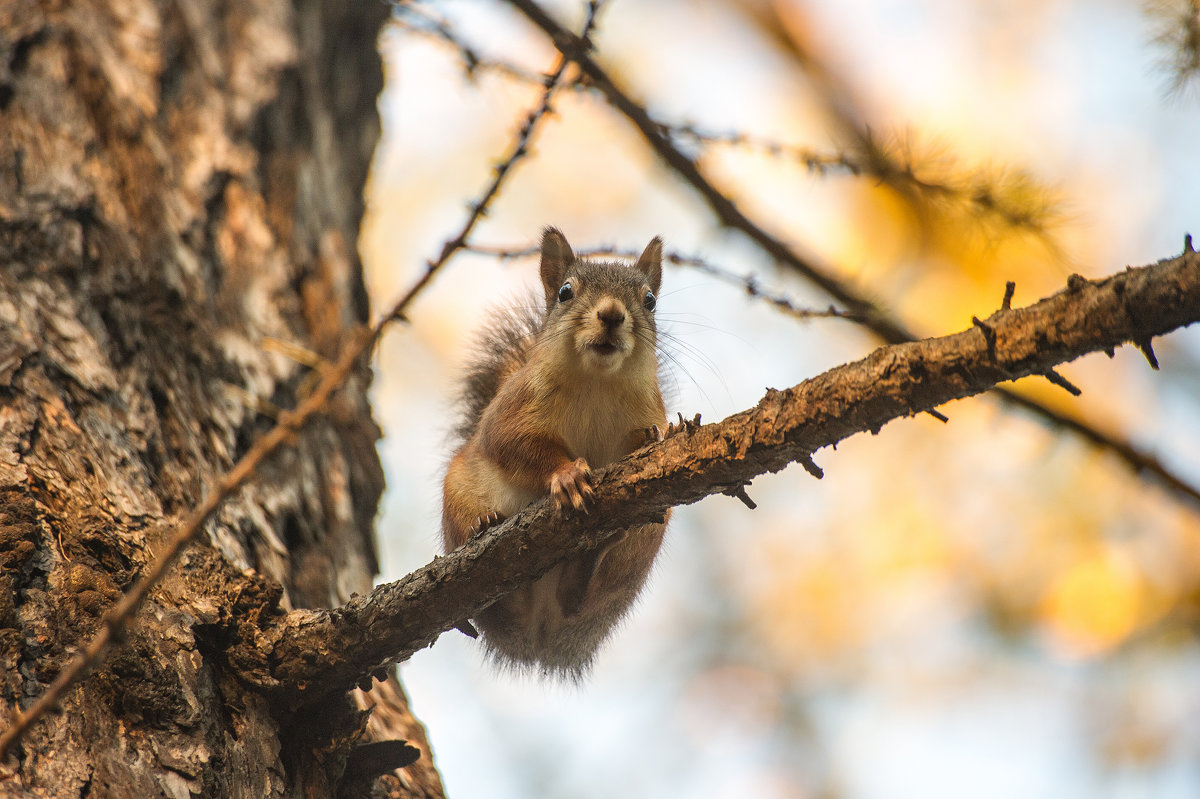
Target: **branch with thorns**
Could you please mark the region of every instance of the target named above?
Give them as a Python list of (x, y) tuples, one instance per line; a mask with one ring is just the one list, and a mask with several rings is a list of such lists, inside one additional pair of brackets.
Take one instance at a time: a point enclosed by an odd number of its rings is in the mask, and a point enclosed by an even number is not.
[(563, 516), (542, 500), (409, 575), (335, 609), (297, 610), (283, 616), (253, 615), (267, 621), (249, 637), (230, 634), (239, 652), (228, 661), (241, 664), (242, 678), (261, 686), (277, 706), (287, 711), (349, 689), (386, 664), (403, 660), (518, 586), (536, 578), (564, 559), (602, 546), (612, 536), (633, 525), (661, 519), (668, 507), (692, 503), (716, 493), (728, 494), (752, 505), (744, 489), (753, 478), (798, 463), (816, 477), (822, 476), (811, 455), (856, 433), (875, 432), (894, 419), (912, 416), (952, 400), (980, 394), (1000, 382), (1050, 373), (1060, 364), (1089, 353), (1144, 341), (1200, 320), (1200, 256), (1192, 250), (1150, 266), (1133, 268), (1098, 281), (1071, 280), (1061, 292), (1022, 309), (1004, 306), (968, 329), (946, 336), (882, 347), (862, 360), (842, 365), (785, 390), (768, 390), (756, 406), (711, 425), (685, 419), (663, 442), (653, 443), (596, 473), (596, 493), (588, 514)]

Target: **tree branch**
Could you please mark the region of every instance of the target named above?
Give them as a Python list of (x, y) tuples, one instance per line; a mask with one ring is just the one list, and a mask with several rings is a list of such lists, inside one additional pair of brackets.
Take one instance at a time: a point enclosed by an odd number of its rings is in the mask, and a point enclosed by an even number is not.
[(517, 586), (539, 576), (570, 554), (600, 546), (617, 529), (661, 518), (668, 507), (692, 503), (713, 493), (734, 493), (758, 475), (779, 470), (795, 461), (811, 465), (810, 454), (858, 432), (879, 430), (886, 422), (989, 390), (999, 382), (1045, 373), (1057, 365), (1094, 351), (1107, 351), (1129, 342), (1143, 342), (1200, 320), (1200, 254), (1188, 252), (1149, 267), (1133, 268), (1100, 281), (1072, 280), (1067, 289), (1024, 309), (1002, 309), (958, 334), (883, 347), (858, 362), (840, 366), (784, 391), (769, 390), (756, 407), (641, 449), (598, 473), (595, 502), (588, 515), (558, 518), (544, 500), (410, 575), (336, 609), (293, 611), (264, 633), (252, 647), (266, 656), (253, 676), (279, 700), (293, 707), (316, 695), (345, 690), (385, 663), (404, 659)]
[[(533, 0), (508, 1), (546, 34), (563, 55), (574, 62), (609, 103), (632, 122), (655, 153), (702, 197), (722, 225), (741, 231), (777, 263), (795, 271), (835, 299), (854, 319), (887, 343), (913, 341), (916, 337), (902, 321), (835, 276), (830, 268), (777, 238), (744, 214), (730, 198), (712, 184), (692, 159), (678, 148), (663, 132), (665, 128), (653, 119), (645, 108), (623, 92), (591, 55), (585, 42), (560, 25)], [(1175, 475), (1150, 454), (1141, 451), (1131, 443), (1006, 388), (1000, 388), (995, 392), (1005, 403), (1024, 409), (1055, 428), (1077, 434), (1117, 455), (1137, 473), (1153, 474), (1163, 485), (1200, 503), (1200, 490)]]

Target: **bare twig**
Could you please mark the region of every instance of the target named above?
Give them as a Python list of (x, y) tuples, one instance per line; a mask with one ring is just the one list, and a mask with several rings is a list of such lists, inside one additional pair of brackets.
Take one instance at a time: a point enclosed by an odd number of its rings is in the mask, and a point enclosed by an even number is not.
[(483, 56), (457, 33), (449, 22), (416, 3), (397, 4), (398, 13), (394, 23), (411, 35), (427, 37), (448, 46), (457, 52), (467, 79), (474, 80), (481, 71), (492, 72), (522, 83), (545, 85), (545, 75), (539, 74), (507, 61)]
[(889, 142), (876, 134), (860, 113), (861, 106), (849, 85), (819, 57), (819, 46), (811, 26), (786, 25), (781, 19), (779, 9), (771, 4), (745, 2), (739, 5), (746, 16), (803, 70), (839, 133), (839, 137), (849, 142), (849, 148), (863, 173), (874, 176), (896, 191), (919, 212), (931, 206), (930, 201), (947, 201), (966, 205), (975, 211), (999, 220), (1009, 227), (1034, 233), (1053, 253), (1059, 248), (1049, 233), (1047, 223), (1053, 216), (1057, 200), (1025, 172), (995, 173), (977, 169), (951, 179), (937, 179), (919, 172), (916, 166), (917, 159), (912, 141), (900, 140)]
[[(476, 225), (486, 214), (513, 166), (528, 154), (528, 144), (538, 123), (551, 109), (552, 98), (569, 61), (563, 56), (553, 72), (545, 78), (542, 96), (539, 105), (527, 115), (507, 156), (494, 168), (492, 180), (479, 199), (469, 204), (470, 212), (466, 221), (455, 236), (445, 241), (437, 258), (427, 263), (425, 273), (398, 304), (391, 314), (392, 318), (402, 318), (402, 312), (409, 299), (424, 288), (434, 275), (453, 255), (467, 246), (469, 237)], [(585, 28), (585, 36), (593, 24), (600, 3), (594, 2), (589, 5), (589, 13)]]
[(259, 637), (233, 661), (259, 664), (244, 677), (260, 681), (283, 705), (294, 707), (323, 694), (345, 690), (383, 663), (404, 659), (512, 589), (535, 578), (566, 557), (600, 546), (617, 530), (663, 517), (664, 509), (743, 485), (762, 473), (777, 471), (794, 462), (811, 465), (811, 453), (856, 433), (880, 429), (887, 422), (987, 390), (1000, 381), (1041, 374), (1081, 355), (1160, 335), (1200, 320), (1200, 255), (1187, 254), (1061, 292), (1024, 309), (998, 311), (982, 322), (995, 333), (993, 346), (974, 328), (949, 336), (882, 347), (864, 359), (831, 370), (784, 391), (769, 390), (755, 407), (713, 424), (693, 428), (643, 449), (597, 473), (597, 488), (590, 514), (560, 518), (544, 500), (406, 577), (333, 610), (306, 610), (291, 612), (264, 635), (271, 643), (263, 654)]
[[(915, 336), (900, 320), (836, 277), (831, 269), (774, 236), (745, 214), (707, 179), (696, 164), (662, 133), (662, 126), (651, 118), (647, 110), (623, 92), (590, 54), (584, 44), (556, 22), (533, 0), (508, 0), (511, 4), (545, 32), (561, 53), (575, 62), (609, 103), (632, 122), (655, 153), (702, 197), (721, 224), (740, 231), (778, 263), (799, 273), (829, 295), (886, 343), (900, 343), (914, 340)], [(1177, 476), (1151, 455), (1140, 450), (1132, 444), (1006, 388), (999, 388), (994, 391), (1006, 403), (1028, 411), (1055, 428), (1080, 434), (1090, 442), (1117, 455), (1137, 473), (1151, 474), (1167, 487), (1200, 503), (1200, 490)]]
[[(409, 305), (453, 255), (464, 247), (473, 228), (486, 212), (514, 164), (527, 154), (528, 142), (537, 124), (550, 109), (551, 98), (569, 62), (562, 57), (555, 71), (547, 77), (540, 104), (526, 117), (507, 156), (495, 169), (492, 181), (479, 199), (471, 205), (467, 220), (456, 236), (445, 242), (437, 259), (427, 262), (425, 271), (413, 285), (373, 327), (356, 332), (335, 362), (324, 369), (315, 388), (294, 410), (279, 412), (275, 426), (255, 442), (205, 498), (172, 533), (147, 570), (129, 591), (104, 614), (100, 630), (64, 669), (29, 708), (17, 714), (11, 725), (0, 734), (0, 761), (8, 750), (37, 719), (57, 704), (64, 692), (90, 671), (99, 661), (111, 643), (119, 638), (150, 592), (224, 501), (256, 473), (262, 462), (282, 445), (292, 440), (307, 422), (325, 410), (332, 395), (346, 380), (364, 355), (372, 349), (387, 326), (394, 320), (403, 319)], [(592, 2), (585, 29), (585, 36), (594, 22), (599, 3)]]
[[(763, 286), (755, 274), (739, 275), (704, 258), (668, 250), (662, 257), (668, 262), (697, 269), (726, 283), (741, 288), (750, 296), (762, 300), (781, 312), (799, 319), (826, 318), (839, 318), (858, 321), (854, 314), (831, 307), (823, 309), (814, 309), (800, 306), (784, 294)], [(538, 252), (537, 247), (508, 248), (480, 245), (471, 245), (463, 249), (477, 254), (488, 255), (504, 261), (535, 256)], [(581, 248), (575, 252), (581, 258), (611, 258), (636, 259), (639, 255), (638, 251), (613, 247)]]
[(879, 307), (845, 285), (811, 257), (802, 255), (769, 234), (741, 212), (736, 205), (709, 181), (694, 162), (661, 133), (661, 125), (652, 119), (646, 110), (622, 91), (592, 57), (580, 40), (556, 22), (532, 0), (508, 0), (547, 34), (559, 51), (575, 62), (610, 103), (633, 123), (659, 157), (699, 193), (722, 224), (741, 231), (778, 262), (798, 272), (832, 297), (849, 311), (863, 318), (863, 322), (889, 343), (899, 343), (914, 338), (909, 331)]
[(761, 152), (773, 157), (789, 159), (818, 174), (840, 171), (858, 177), (869, 177), (894, 189), (911, 202), (920, 201), (925, 208), (942, 207), (965, 208), (977, 214), (993, 218), (1010, 228), (1033, 233), (1053, 246), (1048, 236), (1047, 223), (1054, 215), (1055, 203), (1046, 191), (1032, 191), (1033, 181), (1024, 173), (995, 174), (979, 168), (963, 169), (943, 155), (919, 156), (913, 143), (901, 141), (885, 142), (867, 131), (856, 131), (851, 148), (823, 152), (812, 148), (783, 143), (741, 132), (719, 133), (703, 130), (692, 124), (679, 125), (660, 123), (660, 130), (672, 139), (707, 146), (719, 145)]
[[(675, 141), (702, 147), (724, 146), (759, 152), (798, 163), (812, 173), (824, 175), (837, 170), (856, 177), (867, 177), (892, 187), (911, 202), (919, 199), (929, 209), (938, 204), (968, 208), (979, 214), (999, 220), (1012, 228), (1032, 232), (1049, 242), (1045, 222), (1053, 213), (1053, 203), (1045, 199), (1033, 202), (1038, 193), (1029, 191), (1032, 182), (1023, 174), (994, 175), (980, 169), (964, 170), (951, 167), (945, 157), (918, 157), (911, 142), (883, 142), (866, 131), (856, 132), (854, 147), (844, 150), (827, 151), (781, 142), (743, 132), (718, 133), (690, 123), (678, 124), (659, 122), (660, 131)], [(396, 22), (412, 34), (434, 38), (457, 52), (467, 78), (473, 80), (480, 71), (490, 71), (520, 82), (541, 84), (545, 77), (508, 61), (483, 56), (446, 21), (419, 5), (403, 4), (398, 7), (404, 14)], [(575, 80), (564, 83), (562, 89), (593, 91), (591, 84)], [(928, 163), (936, 160), (944, 177), (933, 175)]]
[(803, 166), (811, 172), (823, 174), (832, 170), (838, 170), (857, 176), (864, 173), (864, 163), (849, 152), (843, 151), (823, 152), (812, 148), (783, 143), (743, 132), (720, 133), (702, 129), (692, 123), (675, 124), (663, 122), (658, 127), (663, 134), (680, 142), (690, 142), (696, 145), (705, 146), (721, 145), (736, 148), (762, 152), (772, 157), (789, 159)]

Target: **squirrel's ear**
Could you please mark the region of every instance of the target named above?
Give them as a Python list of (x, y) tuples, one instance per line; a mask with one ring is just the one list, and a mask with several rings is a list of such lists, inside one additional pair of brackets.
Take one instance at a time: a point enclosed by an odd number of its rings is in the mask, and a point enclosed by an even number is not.
[(542, 233), (540, 274), (548, 306), (552, 305), (561, 285), (568, 266), (575, 260), (575, 256), (564, 235), (555, 227), (546, 227)]
[(651, 291), (657, 294), (661, 285), (662, 263), (662, 241), (660, 237), (655, 237), (649, 243), (639, 258), (635, 266), (645, 275)]

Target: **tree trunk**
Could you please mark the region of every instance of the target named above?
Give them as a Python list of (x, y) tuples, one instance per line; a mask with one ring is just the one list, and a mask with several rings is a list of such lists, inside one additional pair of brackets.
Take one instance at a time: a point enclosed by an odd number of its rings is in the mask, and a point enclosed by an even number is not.
[[(57, 2), (0, 1), (0, 713), (28, 706), (96, 629), (106, 608), (136, 580), (167, 533), (271, 422), (274, 409), (292, 407), (310, 384), (310, 355), (328, 359), (368, 313), (356, 248), (362, 189), (379, 130), (375, 104), (383, 79), (375, 40), (389, 10), (379, 2), (76, 0)], [(319, 419), (227, 503), (142, 609), (123, 642), (26, 735), (0, 769), (0, 795), (123, 797), (442, 795), (423, 734), (392, 675), (370, 693), (290, 716), (231, 675), (218, 631), (277, 596), (282, 608), (330, 606), (369, 589), (376, 567), (371, 527), (382, 485), (364, 369)], [(392, 774), (411, 751), (396, 744), (362, 745), (380, 737), (405, 737), (422, 752), (418, 763)]]

